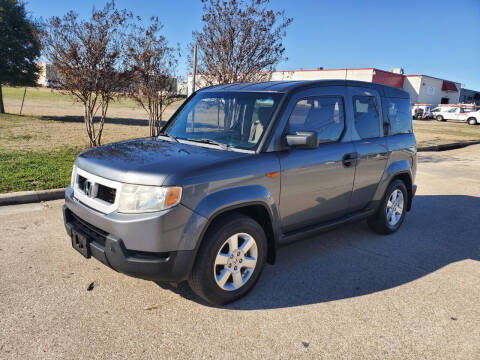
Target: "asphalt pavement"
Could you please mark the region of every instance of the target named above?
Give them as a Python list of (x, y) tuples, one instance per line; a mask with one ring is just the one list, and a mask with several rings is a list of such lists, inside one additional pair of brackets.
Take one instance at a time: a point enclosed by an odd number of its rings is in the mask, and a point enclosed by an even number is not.
[(52, 359), (65, 358), (132, 359), (209, 358), (278, 359), (282, 358), (423, 359), (480, 359), (480, 144), (453, 151), (420, 153), (417, 179), (418, 189), (413, 207), (399, 232), (388, 237), (373, 234), (364, 222), (350, 225), (279, 250), (277, 263), (266, 267), (255, 289), (245, 299), (221, 308), (208, 306), (201, 301), (182, 283), (177, 287), (131, 278), (113, 271), (94, 259), (86, 260), (73, 250), (64, 229), (61, 213), (62, 201), (0, 207), (0, 359)]

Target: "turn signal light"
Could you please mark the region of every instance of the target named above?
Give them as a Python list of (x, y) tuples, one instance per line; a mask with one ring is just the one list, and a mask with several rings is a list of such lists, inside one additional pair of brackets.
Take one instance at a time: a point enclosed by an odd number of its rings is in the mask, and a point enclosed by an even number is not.
[(276, 178), (279, 174), (279, 172), (270, 172), (272, 173), (267, 173), (266, 176), (270, 178)]
[(182, 188), (180, 187), (172, 187), (168, 189), (168, 191), (165, 202), (165, 206), (166, 208), (174, 205), (180, 202), (182, 192)]

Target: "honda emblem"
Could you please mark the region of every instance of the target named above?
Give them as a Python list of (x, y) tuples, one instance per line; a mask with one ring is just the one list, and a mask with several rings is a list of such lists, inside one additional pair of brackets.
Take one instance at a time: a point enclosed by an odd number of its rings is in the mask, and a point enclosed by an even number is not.
[(84, 184), (84, 193), (89, 197), (93, 197), (94, 195), (94, 183), (88, 180), (86, 180)]

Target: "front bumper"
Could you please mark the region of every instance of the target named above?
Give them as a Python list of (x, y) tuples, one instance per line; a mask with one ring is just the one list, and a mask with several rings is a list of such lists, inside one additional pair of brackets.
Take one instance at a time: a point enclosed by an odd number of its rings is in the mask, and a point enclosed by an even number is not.
[(122, 240), (97, 228), (81, 219), (77, 216), (64, 204), (63, 212), (66, 231), (72, 240), (72, 246), (76, 249), (75, 238), (77, 234), (82, 236), (88, 243), (89, 252), (84, 252), (87, 258), (91, 256), (95, 258), (104, 264), (117, 271), (131, 276), (148, 280), (160, 281), (179, 282), (187, 279), (194, 262), (195, 254), (195, 250), (186, 250), (157, 253), (127, 250)]
[(158, 253), (186, 250), (192, 250), (196, 248), (199, 240), (199, 235), (206, 224), (206, 219), (181, 204), (166, 210), (150, 213), (124, 214), (116, 212), (104, 214), (89, 207), (74, 198), (72, 189), (68, 186), (65, 193), (65, 204), (70, 211), (83, 221), (109, 234), (115, 238), (121, 239), (128, 250)]

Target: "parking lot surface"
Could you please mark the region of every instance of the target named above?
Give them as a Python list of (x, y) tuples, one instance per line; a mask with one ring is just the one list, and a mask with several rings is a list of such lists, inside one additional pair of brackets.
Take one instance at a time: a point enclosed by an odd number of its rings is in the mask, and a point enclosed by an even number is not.
[(400, 231), (390, 236), (380, 236), (372, 233), (363, 221), (281, 249), (275, 265), (266, 267), (256, 287), (246, 298), (220, 309), (203, 304), (184, 284), (177, 288), (132, 278), (115, 272), (94, 259), (87, 260), (72, 249), (63, 226), (60, 201), (0, 208), (0, 359), (94, 358), (103, 359), (130, 358), (242, 358), (246, 359), (267, 358), (471, 359), (480, 357), (480, 146), (471, 146), (463, 149), (445, 152), (420, 154), (417, 179), (418, 190), (413, 207)]

